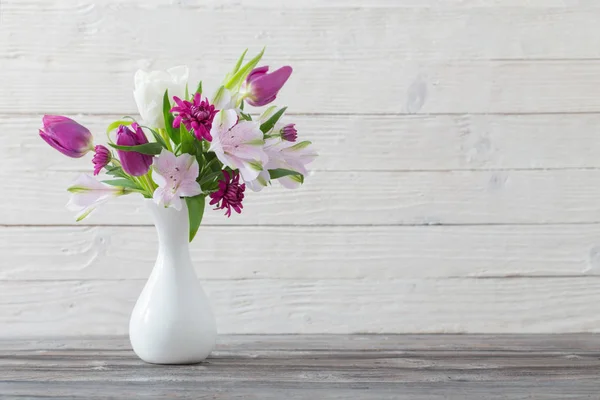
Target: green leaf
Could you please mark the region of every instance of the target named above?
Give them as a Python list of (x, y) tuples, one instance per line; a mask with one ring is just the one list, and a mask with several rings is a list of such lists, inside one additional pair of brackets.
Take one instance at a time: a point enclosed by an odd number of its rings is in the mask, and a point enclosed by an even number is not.
[(240, 112), (240, 117), (245, 120), (248, 121), (252, 121), (252, 118), (250, 114), (245, 114), (247, 113)]
[(272, 105), (274, 106), (269, 106), (261, 115), (259, 118), (259, 120), (264, 121), (271, 117), (277, 108), (277, 106), (276, 106)]
[(279, 169), (269, 169), (268, 171), (271, 179), (278, 179), (286, 176), (290, 176), (293, 179), (303, 184), (304, 180), (304, 179), (303, 175), (296, 171), (291, 170), (287, 169), (277, 168)]
[(313, 143), (310, 141), (303, 141), (298, 143), (297, 143), (294, 145), (289, 147), (288, 150), (294, 150), (294, 151), (303, 149)]
[(189, 90), (188, 85), (186, 82), (185, 93), (185, 100), (189, 100)]
[(197, 140), (196, 139), (191, 132), (188, 131), (186, 127), (182, 124), (180, 128), (180, 132), (181, 152), (183, 153), (196, 154), (196, 148), (193, 142)]
[(146, 128), (150, 130), (157, 143), (160, 143), (162, 147), (166, 149), (167, 147), (167, 145), (165, 141), (159, 133), (154, 130), (150, 128), (146, 127)]
[(223, 175), (221, 170), (213, 172), (212, 172), (203, 177), (200, 181), (199, 184), (202, 185), (212, 181), (217, 177), (219, 177)]
[(202, 87), (202, 81), (200, 81), (198, 85), (195, 93), (200, 93), (198, 94), (202, 95), (203, 88)]
[(271, 130), (284, 113), (288, 107), (284, 107), (275, 113), (266, 121), (260, 126), (260, 130), (265, 134)]
[(205, 207), (205, 195), (201, 194), (193, 197), (184, 197), (188, 207), (189, 225), (189, 243), (193, 240), (198, 230), (202, 220)]
[(107, 129), (106, 133), (108, 134), (109, 133), (115, 129), (117, 129), (120, 125), (129, 126), (135, 122), (136, 121), (118, 120), (116, 121), (115, 121), (108, 126)]
[(240, 68), (247, 53), (248, 49), (245, 49), (238, 60), (233, 70), (232, 69), (232, 74), (233, 74), (237, 73)]
[(125, 146), (117, 145), (109, 143), (110, 146), (118, 150), (125, 151), (130, 151), (137, 152), (142, 154), (151, 155), (158, 155), (162, 151), (163, 147), (160, 143), (155, 142), (151, 142), (145, 144), (133, 146)]
[(221, 85), (215, 94), (213, 99), (211, 103), (214, 104), (218, 104), (225, 93), (225, 87)]
[(138, 190), (144, 190), (138, 184), (128, 179), (115, 179), (111, 180), (106, 180), (102, 181), (102, 182), (112, 186), (123, 187)]
[(106, 171), (106, 174), (117, 177), (128, 178), (128, 175), (123, 171), (122, 167), (118, 166), (107, 166), (105, 167)]
[(263, 48), (261, 52), (242, 67), (230, 78), (228, 82), (224, 85), (226, 89), (232, 90), (234, 91), (239, 88), (244, 80), (247, 76), (256, 66), (264, 54), (265, 48)]
[(179, 129), (173, 128), (173, 124), (174, 118), (172, 114), (170, 113), (171, 105), (168, 93), (168, 89), (164, 92), (163, 101), (163, 114), (165, 125), (165, 129), (169, 137), (175, 144), (179, 144)]

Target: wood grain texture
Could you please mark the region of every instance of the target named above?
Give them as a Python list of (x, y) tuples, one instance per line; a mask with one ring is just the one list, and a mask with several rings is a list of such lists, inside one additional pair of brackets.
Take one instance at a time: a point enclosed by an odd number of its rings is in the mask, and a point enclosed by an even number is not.
[[(0, 179), (4, 183), (0, 200), (0, 327), (2, 337), (126, 333), (128, 315), (154, 261), (156, 237), (139, 199), (127, 196), (106, 206), (82, 226), (75, 226), (72, 214), (65, 210), (66, 188), (80, 171), (89, 170), (89, 159), (69, 161), (47, 147), (36, 135), (41, 113), (72, 114), (101, 137), (108, 121), (137, 112), (131, 92), (136, 68), (159, 69), (186, 62), (192, 69), (192, 82), (202, 77), (209, 93), (247, 45), (254, 52), (266, 44), (268, 65), (292, 64), (295, 72), (277, 102), (288, 107), (303, 136), (313, 141), (321, 153), (305, 186), (299, 191), (270, 190), (247, 197), (244, 214), (231, 219), (209, 210), (192, 253), (225, 332), (255, 333), (458, 332), (599, 332), (597, 299), (600, 265), (600, 161), (596, 127), (600, 125), (600, 32), (597, 28), (600, 6), (591, 0), (370, 0), (282, 2), (255, 0), (48, 0), (0, 0)], [(456, 390), (456, 399), (524, 397), (535, 380), (547, 398), (578, 398), (597, 382), (595, 359), (585, 357), (569, 376), (548, 369), (543, 375), (506, 364), (469, 393), (459, 380), (478, 380), (478, 372), (445, 373), (428, 364), (430, 384), (424, 396), (412, 383), (398, 391), (392, 378), (418, 380), (423, 372), (409, 370), (411, 362), (372, 361), (402, 372), (369, 384), (378, 392), (356, 392), (367, 384), (348, 385), (359, 373), (312, 364), (300, 373), (280, 370), (286, 387), (273, 395), (266, 380), (219, 388), (209, 373), (194, 378), (228, 398), (325, 398), (326, 380), (336, 377), (334, 398), (449, 398), (446, 389)], [(18, 372), (10, 382), (0, 382), (0, 394), (45, 395), (44, 383), (18, 382)], [(135, 374), (115, 383), (115, 391), (161, 397), (161, 393), (144, 387), (146, 376)], [(171, 396), (193, 397), (197, 381), (164, 382)], [(73, 382), (54, 381), (55, 397), (65, 397), (83, 375), (72, 374)], [(74, 397), (85, 397), (89, 389), (101, 394), (106, 382), (88, 380)], [(227, 251), (218, 243), (233, 238), (239, 245)], [(454, 365), (462, 369), (471, 359), (465, 354)], [(537, 367), (547, 360), (538, 354), (530, 359)], [(569, 357), (552, 364), (569, 368)], [(311, 380), (310, 390), (304, 386), (303, 376)], [(278, 244), (265, 255), (265, 245)]]
[[(600, 78), (596, 72), (600, 67), (600, 60), (536, 61), (464, 61), (442, 62), (396, 61), (384, 60), (374, 64), (372, 60), (347, 62), (343, 60), (307, 61), (294, 61), (295, 73), (278, 97), (277, 104), (286, 105), (297, 113), (398, 113), (402, 114), (493, 113), (575, 113), (600, 111), (600, 100), (596, 95), (600, 90)], [(6, 113), (103, 113), (131, 115), (137, 113), (132, 93), (134, 71), (139, 67), (164, 68), (171, 66), (173, 62), (169, 55), (162, 55), (163, 59), (148, 62), (126, 61), (119, 63), (87, 63), (83, 57), (75, 64), (53, 60), (47, 63), (33, 60), (25, 62), (18, 57), (7, 60), (0, 78), (3, 93), (0, 99), (0, 108)], [(205, 64), (191, 64), (194, 70), (191, 81), (220, 82), (233, 63), (207, 60)], [(394, 71), (393, 77), (386, 73), (381, 71)], [(23, 75), (30, 77), (26, 82), (21, 79)]]
[[(268, 279), (203, 281), (203, 285), (214, 308), (220, 333), (443, 333), (473, 333), (600, 332), (598, 293), (600, 289), (600, 279), (579, 278), (447, 279), (313, 280), (280, 280)], [(126, 334), (130, 312), (145, 281), (139, 280), (76, 281), (3, 281), (0, 296), (0, 324), (9, 328), (0, 332), (1, 337), (16, 336)]]
[[(257, 278), (307, 280), (322, 279), (387, 279), (485, 277), (509, 278), (529, 276), (542, 277), (600, 276), (600, 225), (537, 225), (531, 226), (347, 227), (334, 226), (330, 227), (202, 227), (191, 248), (197, 274), (204, 279), (253, 279)], [(18, 227), (0, 228), (0, 259), (9, 260), (0, 269), (1, 280), (100, 280), (147, 279), (155, 260), (157, 249), (156, 235), (153, 227), (108, 227)], [(235, 247), (225, 247), (221, 244), (233, 240), (237, 243)]]
[[(318, 149), (319, 157), (310, 166), (312, 170), (341, 171), (376, 171), (526, 169), (600, 168), (600, 143), (597, 139), (600, 122), (600, 114), (558, 114), (554, 115), (399, 115), (381, 116), (357, 115), (292, 115), (287, 120), (295, 122), (301, 137), (311, 140)], [(3, 133), (0, 151), (0, 169), (8, 171), (32, 170), (57, 171), (91, 170), (90, 157), (68, 160), (48, 147), (36, 134), (41, 124), (41, 116), (0, 116), (0, 123)], [(105, 130), (109, 123), (122, 118), (121, 114), (96, 116), (90, 115), (69, 115), (93, 131), (97, 143), (106, 143)]]
[[(267, 44), (270, 60), (380, 60), (531, 59), (595, 59), (600, 57), (600, 39), (595, 23), (600, 17), (600, 10), (594, 2), (556, 1), (472, 1), (408, 0), (346, 1), (266, 2), (258, 0), (198, 1), (179, 1), (163, 0), (141, 1), (3, 0), (3, 27), (7, 41), (0, 42), (0, 52), (23, 64), (38, 59), (48, 65), (60, 61), (72, 63), (72, 53), (88, 60), (90, 66), (106, 66), (105, 62), (120, 63), (143, 59), (155, 61), (166, 55), (191, 65), (212, 63), (218, 60), (234, 61), (241, 51), (240, 46), (261, 47)], [(179, 21), (176, 47), (168, 33), (172, 26), (171, 21)], [(210, 32), (211, 40), (197, 41), (205, 32)], [(33, 35), (44, 33), (45, 41), (32, 40)]]
[(206, 363), (190, 366), (156, 366), (143, 363), (131, 351), (127, 339), (122, 337), (105, 337), (82, 339), (65, 338), (34, 341), (0, 341), (0, 396), (7, 398), (14, 396), (33, 398), (98, 397), (125, 398), (137, 397), (160, 398), (211, 398), (278, 399), (282, 398), (357, 399), (523, 399), (527, 397), (539, 399), (588, 399), (597, 392), (595, 382), (600, 377), (598, 355), (599, 338), (595, 335), (473, 336), (438, 335), (434, 336), (304, 336), (220, 336), (216, 349)]
[[(248, 225), (401, 225), (559, 223), (595, 223), (600, 221), (600, 185), (600, 169), (582, 170), (455, 171), (431, 172), (358, 171), (352, 172), (315, 171), (311, 174), (299, 190), (287, 190), (277, 184), (257, 194), (250, 192), (244, 202), (244, 212), (229, 219), (224, 217), (222, 212), (208, 210), (202, 222), (207, 225), (225, 224)], [(79, 174), (72, 172), (15, 172), (0, 170), (0, 177), (8, 192), (20, 194), (18, 203), (10, 196), (0, 198), (0, 224), (16, 225), (27, 224), (75, 224), (73, 214), (64, 207), (69, 198), (66, 190)], [(136, 194), (114, 199), (105, 205), (85, 222), (91, 224), (150, 224), (141, 196)], [(40, 201), (40, 193), (44, 193), (44, 201)]]

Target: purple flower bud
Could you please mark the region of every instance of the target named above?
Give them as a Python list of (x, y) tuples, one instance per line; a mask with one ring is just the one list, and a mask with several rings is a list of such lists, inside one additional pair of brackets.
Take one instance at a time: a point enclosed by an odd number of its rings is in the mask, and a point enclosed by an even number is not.
[(94, 157), (93, 157), (92, 161), (94, 165), (94, 175), (98, 175), (101, 170), (110, 162), (112, 157), (109, 149), (102, 145), (96, 145), (94, 149), (95, 153)]
[(271, 73), (268, 73), (268, 66), (263, 66), (253, 70), (246, 79), (247, 91), (248, 92), (247, 101), (251, 106), (263, 106), (272, 102), (276, 97), (279, 91), (288, 79), (292, 72), (292, 68), (289, 66), (285, 66)]
[[(124, 171), (130, 175), (135, 176), (140, 176), (147, 173), (152, 163), (152, 156), (132, 151), (125, 151), (117, 150), (118, 155)], [(135, 123), (132, 126), (135, 132), (123, 125), (120, 125), (117, 131), (117, 137), (116, 144), (123, 146), (134, 146), (148, 143), (147, 137), (145, 135), (140, 126)]]
[(43, 120), (43, 128), (39, 130), (40, 137), (44, 140), (51, 146), (65, 155), (74, 158), (80, 158), (93, 149), (93, 139), (92, 135), (88, 129), (74, 121), (64, 116), (44, 115)]
[(286, 141), (293, 142), (297, 141), (297, 131), (295, 127), (295, 124), (287, 124), (280, 130), (281, 138)]

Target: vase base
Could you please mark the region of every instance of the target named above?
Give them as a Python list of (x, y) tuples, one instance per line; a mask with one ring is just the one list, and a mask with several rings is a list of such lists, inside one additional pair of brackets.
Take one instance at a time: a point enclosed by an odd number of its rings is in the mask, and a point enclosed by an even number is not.
[(201, 364), (207, 362), (208, 359), (206, 358), (202, 360), (176, 361), (168, 361), (164, 362), (158, 361), (149, 361), (145, 360), (140, 357), (141, 360), (148, 364), (157, 365), (194, 365)]

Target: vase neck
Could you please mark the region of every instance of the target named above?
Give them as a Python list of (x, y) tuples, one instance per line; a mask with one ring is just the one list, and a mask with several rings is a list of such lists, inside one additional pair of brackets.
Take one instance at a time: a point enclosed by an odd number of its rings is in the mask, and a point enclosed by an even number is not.
[(171, 207), (165, 208), (154, 203), (151, 199), (146, 199), (146, 205), (152, 216), (157, 231), (159, 242), (159, 252), (182, 252), (189, 253), (189, 248), (188, 244), (189, 226), (188, 211), (186, 203), (184, 201), (181, 210), (177, 210)]

